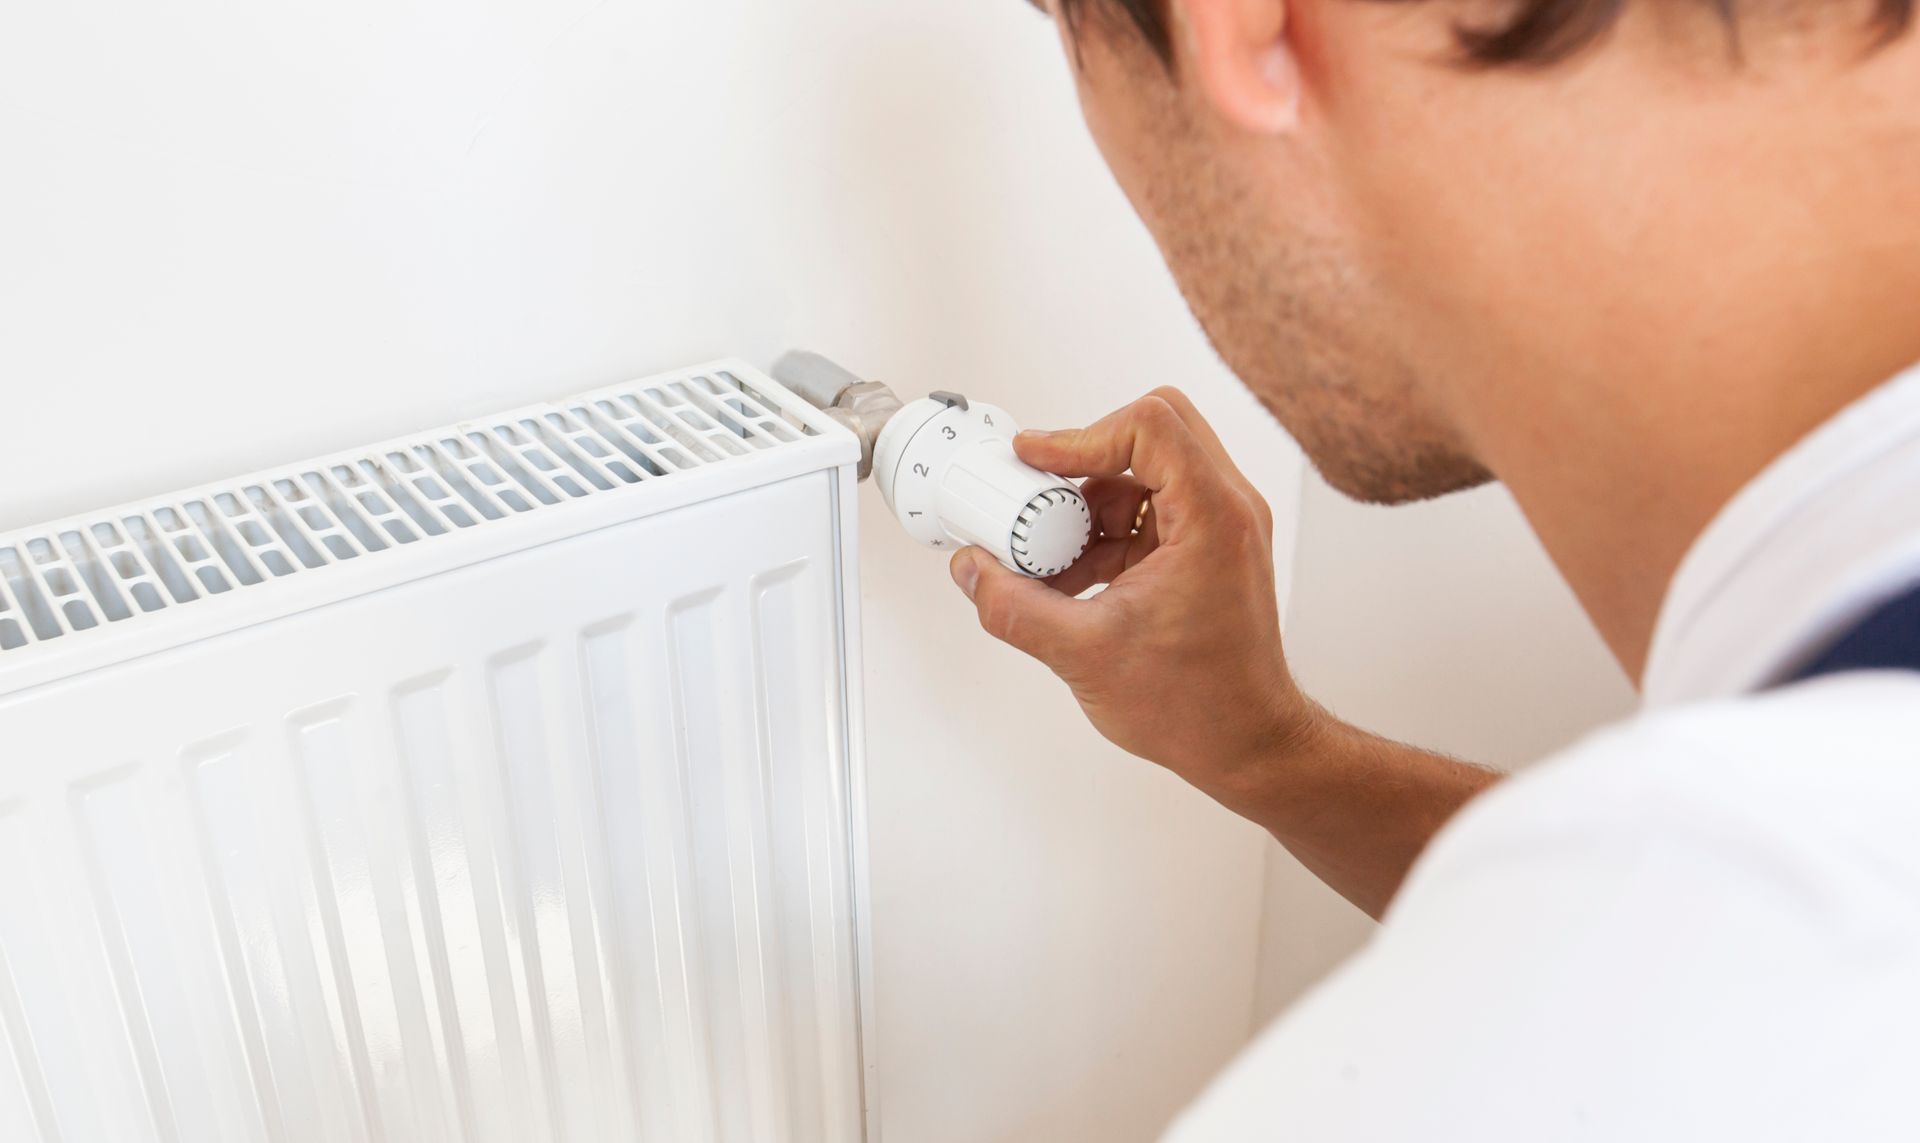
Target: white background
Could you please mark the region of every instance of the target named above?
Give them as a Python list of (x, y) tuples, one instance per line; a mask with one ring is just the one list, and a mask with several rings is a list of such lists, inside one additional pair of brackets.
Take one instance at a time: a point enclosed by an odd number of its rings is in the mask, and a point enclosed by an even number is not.
[[(12, 527), (730, 353), (766, 363), (787, 345), (806, 342), (914, 393), (949, 387), (995, 401), (1037, 426), (1082, 423), (1168, 380), (1188, 387), (1280, 510), (1288, 542), (1299, 471), (1294, 451), (1215, 363), (1081, 130), (1054, 33), (1018, 0), (494, 0), (490, 3), (244, 0), (106, 1), (83, 5), (10, 3), (0, 17), (0, 528)], [(864, 551), (883, 1126), (895, 1142), (1148, 1139), (1248, 1034), (1255, 997), (1265, 840), (1170, 779), (1100, 743), (1052, 676), (980, 636), (938, 557), (907, 545), (868, 490)]]

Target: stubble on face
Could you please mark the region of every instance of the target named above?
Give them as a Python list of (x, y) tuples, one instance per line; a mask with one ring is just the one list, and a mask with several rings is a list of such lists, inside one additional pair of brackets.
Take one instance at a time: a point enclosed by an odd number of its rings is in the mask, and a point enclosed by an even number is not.
[(1365, 271), (1330, 173), (1299, 153), (1278, 159), (1244, 140), (1221, 138), (1217, 127), (1201, 120), (1149, 51), (1125, 41), (1128, 31), (1087, 20), (1077, 64), (1088, 121), (1117, 178), (1156, 241), (1187, 303), (1219, 355), (1296, 441), (1329, 484), (1355, 500), (1385, 504), (1418, 501), (1485, 484), (1494, 476), (1466, 450), (1437, 411), (1424, 379), (1397, 338), (1385, 292)]

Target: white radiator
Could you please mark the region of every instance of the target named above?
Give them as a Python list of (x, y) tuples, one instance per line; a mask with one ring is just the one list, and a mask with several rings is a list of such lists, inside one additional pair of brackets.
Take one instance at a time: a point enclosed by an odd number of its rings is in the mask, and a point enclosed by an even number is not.
[(846, 1141), (868, 1137), (871, 1055), (861, 771), (853, 436), (745, 364), (726, 362), (0, 537), (0, 1092), (0, 1140), (79, 1141)]

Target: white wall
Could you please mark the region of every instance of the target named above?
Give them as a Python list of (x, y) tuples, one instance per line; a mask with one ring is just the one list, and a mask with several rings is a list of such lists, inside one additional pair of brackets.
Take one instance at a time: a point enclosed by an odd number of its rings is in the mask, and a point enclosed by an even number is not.
[[(1504, 489), (1490, 488), (1426, 504), (1388, 509), (1353, 504), (1314, 477), (1305, 489), (1287, 631), (1290, 660), (1305, 689), (1339, 715), (1379, 733), (1506, 770), (1536, 762), (1591, 728), (1629, 713), (1635, 700), (1628, 683)], [(1269, 847), (1257, 1016), (1264, 1023), (1359, 946), (1374, 926), (1275, 845)]]
[[(723, 354), (761, 360), (802, 341), (910, 389), (957, 388), (998, 401), (1038, 425), (1083, 422), (1162, 381), (1187, 384), (1285, 515), (1295, 503), (1295, 456), (1209, 355), (1080, 129), (1052, 30), (1016, 0), (496, 0), (335, 0), (331, 3), (112, 0), (90, 5), (12, 4), (0, 30), (0, 528), (48, 518)], [(1170, 779), (1100, 743), (1050, 675), (980, 637), (938, 558), (907, 545), (869, 492), (865, 549), (882, 1096), (886, 1135), (907, 1142), (1147, 1138), (1244, 1038), (1253, 993), (1264, 840)]]

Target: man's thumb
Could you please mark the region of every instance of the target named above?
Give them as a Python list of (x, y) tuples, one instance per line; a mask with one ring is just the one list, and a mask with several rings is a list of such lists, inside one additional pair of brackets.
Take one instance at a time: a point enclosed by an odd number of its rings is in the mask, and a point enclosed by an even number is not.
[(1049, 665), (1074, 642), (1077, 628), (1083, 624), (1082, 603), (1041, 582), (1011, 571), (980, 547), (969, 547), (954, 555), (950, 568), (954, 580), (975, 604), (981, 626), (988, 633)]

